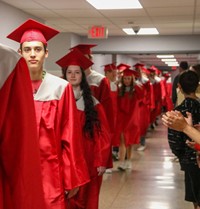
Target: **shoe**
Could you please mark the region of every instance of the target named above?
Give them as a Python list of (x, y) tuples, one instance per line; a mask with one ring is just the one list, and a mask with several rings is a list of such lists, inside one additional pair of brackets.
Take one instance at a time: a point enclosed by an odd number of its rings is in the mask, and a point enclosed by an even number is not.
[(132, 162), (128, 160), (128, 162), (127, 160), (125, 166), (126, 168), (127, 169), (132, 169)]
[(137, 151), (144, 151), (146, 148), (146, 146), (141, 145), (141, 146), (137, 148)]
[(105, 173), (110, 174), (112, 174), (112, 169), (110, 168), (111, 169), (106, 169)]
[(174, 162), (179, 162), (179, 159), (176, 157), (175, 157), (171, 160)]
[(155, 128), (153, 124), (150, 125), (151, 130), (154, 130)]
[(118, 167), (117, 166), (118, 170), (123, 171), (127, 170), (126, 169), (124, 162), (122, 165), (121, 163)]
[(118, 153), (116, 152), (112, 152), (112, 157), (114, 161), (118, 161), (119, 160), (118, 157)]

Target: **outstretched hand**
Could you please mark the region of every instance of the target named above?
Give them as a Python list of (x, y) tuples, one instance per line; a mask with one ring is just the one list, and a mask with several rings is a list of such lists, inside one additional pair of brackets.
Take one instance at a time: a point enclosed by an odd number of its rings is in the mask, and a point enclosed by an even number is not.
[(178, 131), (183, 131), (184, 129), (188, 124), (192, 123), (192, 118), (190, 113), (186, 113), (188, 118), (187, 117), (187, 121), (184, 117), (180, 112), (175, 110), (176, 111), (169, 111), (165, 113), (162, 117), (162, 121), (165, 126)]

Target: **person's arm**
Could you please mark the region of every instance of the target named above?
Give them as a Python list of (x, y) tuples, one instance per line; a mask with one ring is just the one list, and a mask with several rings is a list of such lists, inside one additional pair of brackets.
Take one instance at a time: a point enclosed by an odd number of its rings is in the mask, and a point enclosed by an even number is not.
[(181, 131), (187, 135), (193, 140), (198, 143), (200, 143), (200, 133), (197, 129), (193, 127), (189, 124), (188, 123), (184, 117), (180, 112), (176, 111), (172, 111), (168, 112), (162, 116), (162, 120), (164, 125), (172, 129), (179, 131)]
[(183, 133), (187, 134), (191, 139), (195, 141), (195, 142), (200, 144), (200, 132), (195, 128), (187, 124), (183, 130)]

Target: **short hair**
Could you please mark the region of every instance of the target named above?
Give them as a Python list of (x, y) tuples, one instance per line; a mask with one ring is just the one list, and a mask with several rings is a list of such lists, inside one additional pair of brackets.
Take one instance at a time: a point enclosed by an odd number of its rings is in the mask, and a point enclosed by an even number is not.
[[(47, 45), (46, 45), (43, 43), (42, 42), (44, 49), (45, 53), (47, 50)], [(23, 43), (20, 43), (20, 46), (19, 48), (22, 52), (22, 47)]]
[(187, 70), (189, 67), (188, 62), (186, 61), (181, 61), (179, 67), (183, 69), (183, 70)]
[(196, 72), (195, 72), (191, 70), (187, 70), (185, 71), (184, 71), (180, 74), (179, 79), (179, 83), (184, 93), (188, 94), (192, 93), (196, 93), (195, 92), (199, 84), (199, 78)]

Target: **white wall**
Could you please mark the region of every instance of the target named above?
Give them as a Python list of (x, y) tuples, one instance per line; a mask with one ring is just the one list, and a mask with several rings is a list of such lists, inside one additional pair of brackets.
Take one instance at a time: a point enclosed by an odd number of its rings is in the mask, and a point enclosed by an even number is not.
[(137, 54), (140, 53), (164, 53), (168, 52), (169, 53), (173, 53), (178, 52), (176, 53), (189, 52), (199, 52), (200, 50), (200, 37), (199, 35), (195, 35), (187, 36), (189, 35), (169, 36), (159, 36), (153, 35), (155, 36), (139, 36), (117, 37), (111, 37), (105, 40), (101, 40), (84, 38), (83, 37), (82, 42), (93, 44), (97, 44), (93, 51), (96, 52), (106, 53), (117, 52), (120, 54), (124, 54), (133, 53)]
[(35, 17), (31, 15), (20, 10), (10, 6), (4, 3), (0, 2), (0, 43), (7, 45), (15, 49), (16, 51), (19, 47), (19, 43), (18, 43), (7, 38), (5, 37), (9, 34), (17, 27), (29, 18), (34, 18), (34, 19), (39, 21), (42, 22), (42, 20)]
[(49, 41), (48, 44), (49, 56), (46, 61), (45, 66), (46, 70), (51, 73), (55, 75), (61, 76), (61, 68), (55, 62), (62, 57), (67, 54), (72, 46), (72, 43), (74, 43), (73, 45), (75, 45), (79, 43), (80, 41), (78, 36), (73, 34), (67, 33), (60, 33)]
[(126, 55), (117, 55), (117, 61), (116, 59), (117, 63), (115, 64), (119, 65), (121, 63), (127, 64), (131, 66), (132, 66), (136, 63), (140, 61), (136, 60), (135, 60), (130, 57)]
[(92, 69), (104, 75), (104, 65), (112, 63), (112, 55), (110, 54), (95, 54), (94, 53), (93, 58), (94, 66), (93, 64)]

